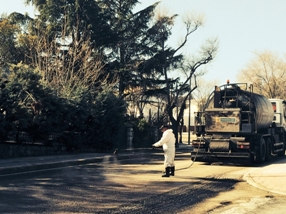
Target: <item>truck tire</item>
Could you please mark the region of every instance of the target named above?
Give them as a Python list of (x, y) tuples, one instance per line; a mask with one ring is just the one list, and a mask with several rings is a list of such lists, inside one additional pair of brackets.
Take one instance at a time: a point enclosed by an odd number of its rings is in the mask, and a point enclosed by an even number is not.
[(277, 155), (280, 156), (280, 157), (285, 155), (285, 143), (286, 139), (285, 134), (284, 132), (282, 135), (281, 133), (280, 140), (282, 143), (283, 141), (283, 146), (282, 151), (278, 152)]
[(266, 140), (266, 154), (265, 161), (270, 161), (272, 157), (272, 148), (271, 139), (269, 138), (264, 139)]
[(261, 138), (259, 144), (258, 152), (257, 157), (257, 162), (261, 164), (265, 162), (266, 156), (266, 143), (264, 138)]
[(283, 150), (279, 152), (278, 151), (278, 156), (284, 156), (285, 154), (285, 145), (283, 145)]

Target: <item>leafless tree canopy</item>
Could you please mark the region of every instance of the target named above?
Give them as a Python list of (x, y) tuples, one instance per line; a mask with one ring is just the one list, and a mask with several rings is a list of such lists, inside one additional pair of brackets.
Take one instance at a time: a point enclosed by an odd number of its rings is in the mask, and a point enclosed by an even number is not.
[(238, 77), (239, 81), (253, 84), (255, 92), (256, 92), (270, 98), (280, 98), (285, 99), (286, 97), (285, 87), (286, 73), (286, 62), (285, 58), (281, 58), (278, 54), (268, 51), (262, 52), (255, 52), (255, 58), (250, 61), (243, 70), (239, 73)]
[(205, 105), (207, 100), (211, 93), (214, 89), (215, 86), (218, 85), (218, 82), (215, 80), (208, 81), (203, 79), (204, 78), (198, 78), (197, 82), (198, 86), (196, 90), (193, 92), (192, 97), (195, 101), (197, 104), (198, 110), (201, 111), (203, 110), (204, 105)]
[(52, 38), (45, 31), (39, 30), (36, 35), (21, 35), (20, 42), (27, 47), (28, 52), (26, 52), (25, 61), (30, 62), (32, 67), (36, 68), (42, 77), (42, 83), (47, 86), (54, 89), (57, 93), (60, 96), (68, 98), (78, 99), (74, 96), (78, 96), (88, 90), (93, 89), (100, 89), (98, 88), (112, 83), (116, 83), (116, 81), (107, 82), (108, 76), (103, 73), (103, 69), (104, 65), (101, 54), (92, 48), (90, 41), (88, 32), (82, 32), (81, 36), (77, 38), (76, 33), (70, 33), (68, 36), (65, 31), (67, 26), (63, 25), (62, 28), (62, 38), (60, 39), (56, 37)]

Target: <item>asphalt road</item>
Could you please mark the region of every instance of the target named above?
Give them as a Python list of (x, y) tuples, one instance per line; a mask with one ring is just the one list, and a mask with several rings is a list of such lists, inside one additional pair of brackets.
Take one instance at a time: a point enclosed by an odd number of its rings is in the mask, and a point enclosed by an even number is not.
[(0, 213), (7, 213), (116, 213), (186, 213), (196, 205), (216, 197), (221, 193), (231, 191), (241, 180), (244, 173), (252, 168), (247, 166), (222, 165), (218, 164), (214, 165), (210, 165), (200, 162), (191, 163), (188, 153), (181, 153), (176, 156), (176, 167), (177, 169), (175, 177), (165, 178), (161, 177), (163, 155), (159, 152), (154, 154), (147, 154), (140, 158), (135, 159), (117, 160), (116, 157), (106, 160), (101, 163), (95, 163), (61, 168), (9, 175), (0, 177)]

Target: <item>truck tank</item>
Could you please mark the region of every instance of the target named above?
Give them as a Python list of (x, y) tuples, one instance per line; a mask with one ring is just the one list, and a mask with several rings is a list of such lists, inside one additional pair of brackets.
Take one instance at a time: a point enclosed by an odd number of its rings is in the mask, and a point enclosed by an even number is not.
[[(228, 84), (220, 87), (216, 87), (213, 93), (210, 97), (205, 107), (206, 114), (214, 109), (218, 110), (220, 108), (225, 110), (238, 108), (241, 109), (240, 115), (241, 123), (243, 123), (242, 121), (246, 121), (245, 123), (251, 123), (255, 120), (255, 125), (254, 129), (257, 131), (267, 128), (272, 124), (274, 113), (272, 105), (268, 98), (258, 94), (254, 93), (251, 91), (244, 90), (237, 84)], [(247, 88), (247, 85), (244, 83), (242, 87)], [(208, 124), (206, 122), (206, 129)]]

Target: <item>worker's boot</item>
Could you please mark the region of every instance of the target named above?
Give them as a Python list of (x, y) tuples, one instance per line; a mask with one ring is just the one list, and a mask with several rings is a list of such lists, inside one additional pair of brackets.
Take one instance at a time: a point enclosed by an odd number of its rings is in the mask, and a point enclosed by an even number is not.
[(170, 167), (170, 175), (173, 176), (175, 175), (174, 171), (175, 173), (175, 166), (172, 167)]
[(162, 175), (162, 177), (169, 177), (170, 175), (170, 167), (166, 167), (165, 170), (165, 174)]

